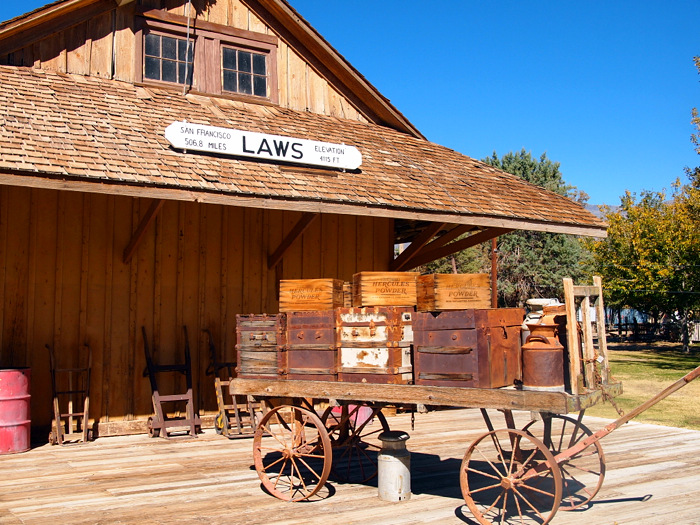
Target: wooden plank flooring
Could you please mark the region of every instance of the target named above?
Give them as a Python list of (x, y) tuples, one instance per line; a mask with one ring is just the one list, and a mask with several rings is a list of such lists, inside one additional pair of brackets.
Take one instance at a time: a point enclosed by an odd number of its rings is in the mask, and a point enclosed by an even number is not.
[[(167, 440), (143, 435), (101, 438), (91, 443), (63, 446), (41, 445), (25, 453), (0, 456), (0, 524), (151, 524), (196, 523), (237, 525), (368, 524), (374, 525), (475, 523), (463, 503), (458, 482), (459, 464), (468, 444), (486, 429), (478, 410), (469, 409), (417, 414), (412, 432), (408, 413), (388, 418), (391, 428), (410, 432), (408, 447), (411, 452), (413, 497), (407, 502), (391, 503), (378, 500), (376, 482), (365, 485), (328, 483), (321, 500), (306, 503), (286, 504), (263, 493), (252, 465), (252, 439), (227, 440), (208, 429), (196, 439)], [(631, 422), (602, 440), (608, 470), (603, 488), (586, 511), (558, 512), (553, 524), (618, 525), (700, 525), (700, 432)], [(595, 431), (605, 425), (606, 419), (587, 418), (587, 424)], [(494, 418), (498, 428), (503, 420)]]

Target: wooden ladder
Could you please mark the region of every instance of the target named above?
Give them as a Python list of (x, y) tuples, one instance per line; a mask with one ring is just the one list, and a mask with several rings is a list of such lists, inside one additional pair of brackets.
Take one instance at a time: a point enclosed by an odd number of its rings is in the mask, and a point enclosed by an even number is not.
[[(567, 318), (567, 342), (569, 357), (569, 367), (571, 387), (571, 393), (575, 395), (587, 390), (593, 390), (599, 388), (599, 383), (607, 384), (610, 376), (605, 326), (605, 315), (601, 277), (593, 276), (593, 285), (575, 286), (570, 278), (563, 278), (565, 303)], [(591, 313), (591, 304), (595, 309), (595, 318), (598, 340), (594, 342)], [(580, 299), (581, 328), (579, 328), (577, 321), (577, 299)], [(600, 379), (598, 377), (597, 366), (600, 366)]]

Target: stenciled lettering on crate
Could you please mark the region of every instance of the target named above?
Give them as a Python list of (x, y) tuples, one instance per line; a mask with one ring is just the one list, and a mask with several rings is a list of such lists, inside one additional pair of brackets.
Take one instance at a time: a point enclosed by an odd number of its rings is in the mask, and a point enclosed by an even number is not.
[(415, 307), (417, 299), (417, 290), (416, 286), (418, 273), (414, 272), (360, 272), (353, 275), (353, 307), (389, 306), (406, 307)]
[(321, 311), (326, 310), (331, 310), (337, 307), (344, 306), (344, 281), (337, 279), (300, 279), (296, 280), (280, 280), (279, 312)]
[(417, 277), (417, 311), (439, 311), (473, 309), (485, 309), (491, 307), (491, 289), (490, 276), (486, 274), (430, 274)]

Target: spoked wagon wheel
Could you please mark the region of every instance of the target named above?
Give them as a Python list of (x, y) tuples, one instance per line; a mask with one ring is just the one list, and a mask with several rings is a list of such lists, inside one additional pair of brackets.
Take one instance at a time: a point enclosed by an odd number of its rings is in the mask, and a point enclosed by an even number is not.
[(315, 413), (304, 408), (284, 405), (272, 409), (262, 418), (255, 432), (253, 453), (255, 467), (265, 489), (277, 498), (288, 501), (300, 501), (309, 498), (318, 492), (326, 482), (331, 468), (332, 456), (330, 440), (322, 422)]
[(559, 507), (562, 491), (561, 473), (552, 454), (541, 441), (522, 431), (512, 429), (493, 430), (478, 438), (465, 453), (460, 472), (460, 485), (465, 502), (476, 519), (482, 524), (537, 524), (542, 525), (550, 522)]
[[(591, 445), (563, 461), (558, 462), (563, 480), (563, 496), (560, 506), (561, 510), (571, 510), (582, 507), (595, 497), (602, 485), (605, 473), (605, 460), (603, 450), (599, 441), (594, 441)], [(522, 430), (542, 441), (555, 456), (572, 447), (581, 441), (592, 435), (591, 431), (578, 420), (566, 416), (552, 415), (539, 420), (530, 422)]]
[(329, 407), (322, 416), (322, 420), (329, 434), (333, 451), (333, 464), (332, 471), (334, 478), (341, 482), (360, 483), (367, 482), (376, 476), (378, 471), (377, 460), (381, 445), (376, 437), (384, 431), (389, 431), (389, 426), (379, 407), (362, 404), (353, 404), (337, 407)]

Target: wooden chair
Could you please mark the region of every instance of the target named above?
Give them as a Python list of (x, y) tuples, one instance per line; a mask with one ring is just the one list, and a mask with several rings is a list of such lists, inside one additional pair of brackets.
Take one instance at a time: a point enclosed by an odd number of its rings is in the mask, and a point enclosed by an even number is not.
[(92, 437), (88, 428), (89, 420), (89, 411), (91, 359), (91, 351), (88, 345), (81, 346), (78, 356), (78, 365), (74, 367), (64, 367), (58, 365), (54, 350), (51, 346), (45, 345), (49, 352), (50, 362), (54, 413), (51, 432), (49, 438), (49, 443), (62, 445), (72, 442), (85, 442)]
[[(151, 437), (158, 437), (162, 430), (166, 439), (171, 437), (169, 429), (184, 428), (190, 436), (196, 437), (201, 427), (201, 421), (194, 406), (192, 382), (191, 361), (187, 328), (183, 325), (183, 332), (185, 341), (184, 346), (185, 364), (155, 364), (149, 346), (145, 327), (142, 327), (142, 331), (146, 361), (146, 369), (143, 374), (148, 376), (150, 381), (154, 414), (148, 421), (148, 432)], [(166, 373), (176, 373), (183, 374), (186, 379), (186, 389), (185, 393), (161, 395), (159, 391), (158, 377)], [(185, 415), (170, 416), (171, 408), (164, 408), (164, 402), (169, 407), (185, 405)]]
[[(599, 389), (601, 385), (607, 385), (610, 377), (605, 326), (605, 313), (603, 301), (602, 280), (599, 276), (593, 276), (593, 286), (575, 286), (571, 278), (563, 278), (564, 292), (567, 320), (567, 340), (571, 389), (571, 393), (575, 395), (588, 390)], [(592, 304), (595, 309), (595, 318), (597, 337), (593, 337), (593, 323), (591, 312)], [(577, 320), (577, 307), (580, 312), (581, 322), (580, 331)]]

